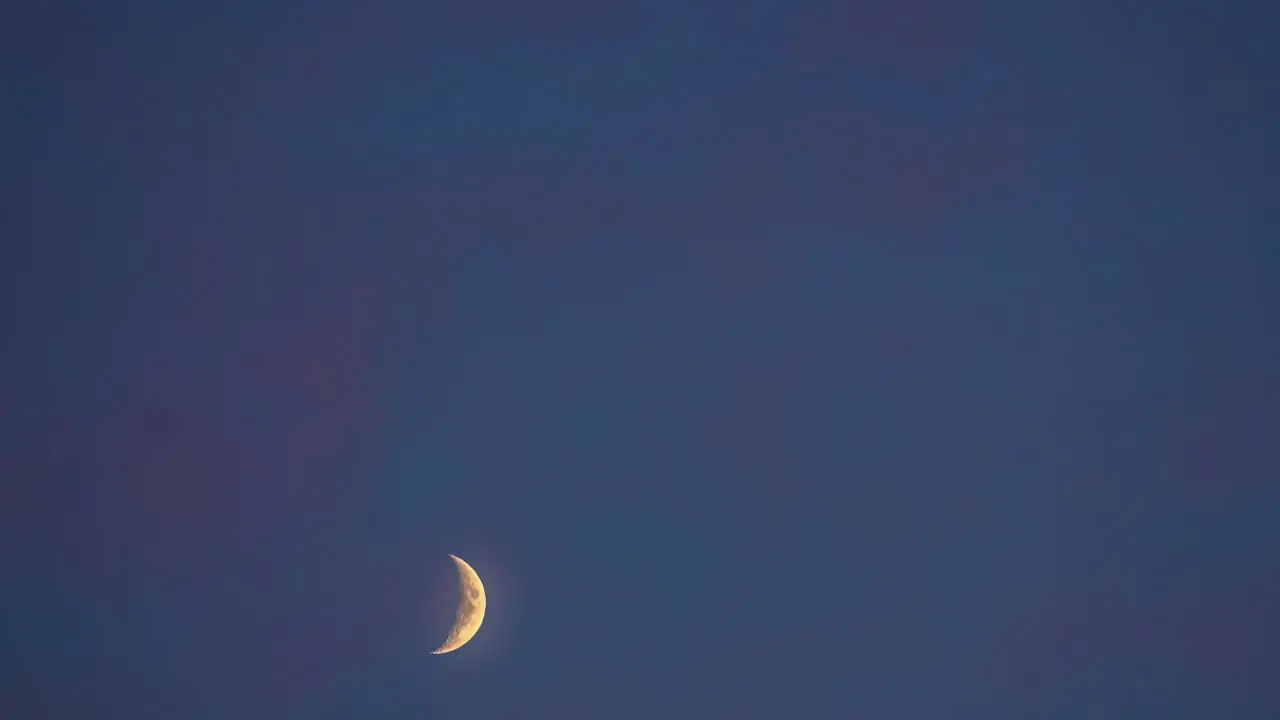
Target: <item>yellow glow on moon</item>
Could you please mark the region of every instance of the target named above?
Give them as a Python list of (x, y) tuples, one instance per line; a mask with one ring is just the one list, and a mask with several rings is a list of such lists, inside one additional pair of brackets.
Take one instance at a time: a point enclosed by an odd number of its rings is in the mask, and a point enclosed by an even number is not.
[(454, 555), (450, 555), (457, 567), (460, 587), (460, 599), (455, 621), (444, 643), (431, 654), (444, 654), (460, 648), (473, 638), (483, 622), (486, 608), (486, 598), (484, 588), (478, 575), (466, 562)]

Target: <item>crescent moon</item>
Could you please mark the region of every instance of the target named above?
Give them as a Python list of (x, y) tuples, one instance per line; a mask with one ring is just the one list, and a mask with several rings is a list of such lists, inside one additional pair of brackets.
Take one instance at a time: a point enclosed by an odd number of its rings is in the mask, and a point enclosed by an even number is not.
[(450, 555), (457, 567), (460, 589), (460, 599), (454, 623), (444, 643), (431, 654), (444, 654), (458, 649), (472, 639), (479, 629), (484, 619), (486, 607), (486, 597), (483, 585), (476, 572), (466, 562), (454, 555)]

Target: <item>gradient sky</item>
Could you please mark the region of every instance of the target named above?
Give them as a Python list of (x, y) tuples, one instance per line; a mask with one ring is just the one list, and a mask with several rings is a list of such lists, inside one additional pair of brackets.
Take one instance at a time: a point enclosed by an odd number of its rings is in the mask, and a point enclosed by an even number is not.
[[(681, 719), (1268, 719), (1280, 717), (1280, 363), (1275, 40), (1280, 14), (1265, 3), (948, 1), (820, 2), (187, 2), (16, 2), (0, 12), (0, 175), (5, 341), (0, 517), (0, 714), (20, 720), (431, 718)], [(430, 656), (452, 620), (450, 552), (469, 560), (489, 587), (489, 617), (474, 642), (452, 655)]]

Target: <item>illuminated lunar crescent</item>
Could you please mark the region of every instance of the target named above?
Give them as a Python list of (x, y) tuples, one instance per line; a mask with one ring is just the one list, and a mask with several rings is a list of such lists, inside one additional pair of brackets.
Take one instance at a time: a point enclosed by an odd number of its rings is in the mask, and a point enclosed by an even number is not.
[(431, 654), (444, 654), (460, 648), (472, 639), (482, 624), (485, 615), (486, 599), (484, 588), (477, 574), (466, 562), (454, 555), (450, 555), (457, 567), (460, 587), (460, 600), (454, 623), (444, 643)]

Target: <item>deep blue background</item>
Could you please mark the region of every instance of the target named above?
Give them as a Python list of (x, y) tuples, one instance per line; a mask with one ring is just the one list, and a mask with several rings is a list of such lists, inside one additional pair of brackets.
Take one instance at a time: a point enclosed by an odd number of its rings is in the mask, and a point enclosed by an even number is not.
[[(1279, 16), (1270, 3), (950, 2), (269, 2), (9, 3), (2, 12), (4, 387), (0, 669), (6, 718), (610, 718), (1136, 718), (1280, 718), (1280, 354), (1275, 39)], [(428, 656), (449, 623), (449, 552), (467, 558), (489, 585), (490, 618), (471, 646), (449, 656)]]

